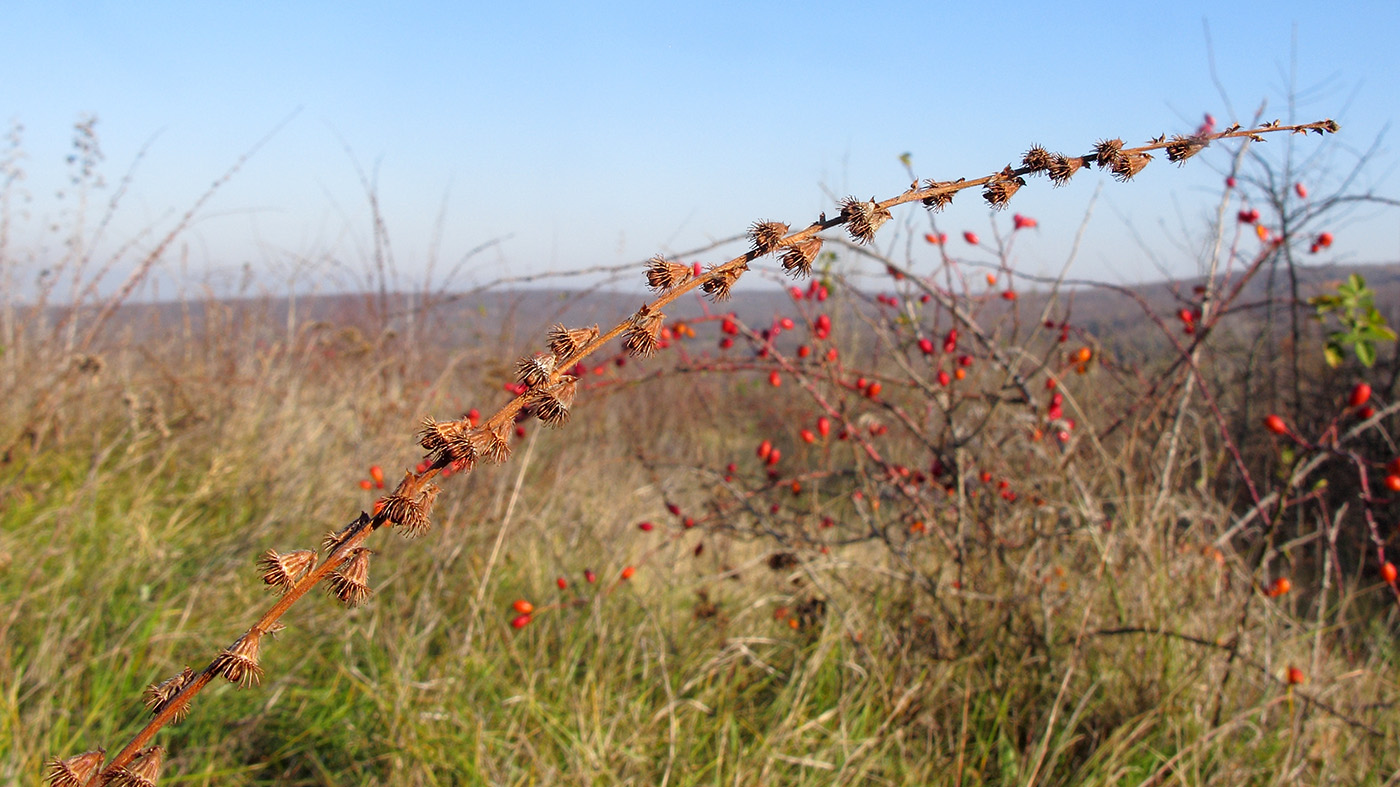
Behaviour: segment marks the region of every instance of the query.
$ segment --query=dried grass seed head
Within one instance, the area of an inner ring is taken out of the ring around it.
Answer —
[[[1065,186],[1076,172],[1083,166],[1083,159],[1078,157],[1070,158],[1058,153],[1051,156],[1051,160],[1047,167],[1046,172],[1055,187]]]
[[[530,356],[523,357],[517,361],[516,368],[517,381],[525,386],[532,387],[545,383],[554,371],[558,359],[552,353],[536,353]]]
[[[109,787],[154,787],[159,776],[162,767],[165,750],[162,746],[156,745],[143,750],[136,755],[128,766],[118,769],[117,773],[105,784]]]
[[[1141,152],[1142,153],[1122,154],[1116,159],[1111,169],[1114,177],[1121,182],[1126,182],[1130,180],[1144,168],[1153,158],[1149,153]]]
[[[693,268],[685,264],[666,260],[664,256],[659,254],[649,259],[646,276],[649,288],[662,293],[688,281],[693,276]]]
[[[1043,146],[1037,145],[1033,145],[1022,158],[1022,165],[1030,170],[1032,174],[1038,174],[1043,173],[1048,170],[1053,160],[1052,156]]]
[[[55,758],[49,762],[49,769],[46,777],[47,787],[81,787],[88,782],[105,760],[106,751],[100,748],[62,759]]]
[[[556,324],[550,331],[548,335],[548,347],[561,363],[570,358],[596,339],[600,333],[598,325],[579,329],[569,329],[561,324]],[[690,269],[686,268],[687,276]]]
[[[790,230],[789,225],[776,221],[755,222],[750,228],[748,234],[753,244],[752,252],[756,256],[766,255],[774,251],[780,246]]]
[[[990,206],[997,210],[1004,209],[1011,198],[1025,183],[1024,179],[1015,175],[1011,166],[1007,165],[1004,170],[984,187],[983,196]]]
[[[1122,149],[1123,143],[1120,138],[1100,140],[1095,146],[1095,156],[1100,169],[1111,169],[1122,156]]]
[[[402,534],[411,538],[417,537],[427,532],[431,528],[430,513],[440,488],[433,484],[429,484],[412,497],[397,492],[387,497],[381,512],[385,520],[399,527]]]
[[[569,420],[571,407],[576,393],[578,378],[571,375],[564,375],[555,385],[535,391],[532,396],[532,405],[535,415],[548,426],[558,428],[564,426]]]
[[[506,419],[493,425],[489,422],[478,429],[472,431],[470,438],[475,455],[489,462],[499,464],[508,460],[511,453],[510,437],[512,423]]]
[[[263,672],[259,665],[260,641],[263,633],[260,629],[252,628],[216,658],[213,665],[213,671],[243,689],[260,683]]]
[[[361,512],[360,516],[339,531],[327,532],[322,541],[322,549],[328,553],[332,553],[337,549],[356,532],[357,528],[367,525],[372,521],[369,513]]]
[[[1209,144],[1209,140],[1196,136],[1186,136],[1176,135],[1166,147],[1168,160],[1184,166],[1185,161],[1198,153]]]
[[[661,331],[664,325],[665,315],[659,311],[655,310],[649,305],[644,305],[630,318],[628,326],[624,331],[623,348],[632,356],[647,357],[653,354],[659,345]]]
[[[477,457],[476,451],[470,435],[470,423],[464,420],[458,421],[438,422],[431,418],[424,418],[422,428],[419,433],[419,444],[430,453],[430,460],[433,464],[446,465],[457,465],[459,469],[470,470],[475,464]]]
[[[297,550],[283,555],[269,548],[257,562],[257,566],[261,573],[262,582],[277,589],[284,593],[289,590],[315,565],[317,558],[316,552],[311,550]]]
[[[143,702],[153,715],[158,715],[167,708],[169,704],[190,682],[194,676],[192,668],[186,667],[183,671],[159,684],[151,684],[143,691]],[[190,709],[190,703],[186,698],[171,719],[171,724],[178,724],[187,717]]]
[[[368,585],[369,561],[372,551],[363,547],[355,549],[347,560],[329,576],[327,588],[329,593],[337,598],[347,607],[353,607],[363,603],[373,594]]]
[[[813,237],[797,244],[785,248],[781,256],[781,264],[785,271],[794,277],[810,275],[813,263],[822,248],[823,242],[820,237]]]
[[[708,273],[708,278],[702,283],[701,288],[710,298],[714,302],[721,302],[726,300],[730,297],[733,286],[747,269],[747,264],[736,267],[712,266]]]
[[[873,240],[875,233],[892,215],[888,209],[881,206],[873,197],[868,201],[859,200],[853,197],[848,197],[841,202],[841,217],[850,236],[859,243],[866,244]]]

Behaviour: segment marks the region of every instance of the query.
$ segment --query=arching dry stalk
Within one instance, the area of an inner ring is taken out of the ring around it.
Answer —
[[[808,275],[823,242],[819,233],[842,226],[856,243],[870,243],[897,205],[918,201],[931,210],[942,209],[961,191],[978,187],[989,206],[1003,209],[1032,176],[1043,175],[1059,187],[1088,165],[1096,164],[1122,182],[1134,178],[1153,160],[1150,151],[1165,150],[1168,159],[1180,164],[1216,140],[1240,137],[1261,141],[1267,132],[1334,133],[1339,127],[1330,120],[1286,126],[1276,121],[1250,130],[1236,126],[1208,136],[1161,138],[1127,149],[1119,138],[1100,141],[1089,154],[1070,157],[1033,145],[1016,168],[1009,166],[982,178],[914,183],[906,192],[882,201],[846,197],[836,218],[821,217],[794,233],[783,221],[758,221],[749,228],[750,250],[702,272],[657,255],[647,264],[646,279],[658,296],[603,334],[597,326],[573,329],[557,325],[548,332],[547,349],[519,360],[516,379],[524,389],[478,426],[467,420],[440,421],[425,419],[416,439],[425,452],[426,469],[408,473],[373,514],[365,513],[323,539],[320,562],[316,549],[300,549],[282,553],[269,549],[256,562],[264,582],[282,596],[198,674],[189,669],[146,690],[145,697],[153,719],[104,767],[99,767],[106,752],[101,749],[50,762],[47,782],[55,787],[107,784],[154,785],[164,756],[164,748],[148,745],[163,726],[180,722],[188,713],[194,696],[214,679],[221,677],[244,689],[258,684],[264,674],[258,660],[264,637],[281,629],[280,618],[299,600],[323,581],[327,592],[349,607],[366,602],[372,594],[369,578],[371,551],[363,545],[373,532],[387,525],[411,538],[427,533],[438,487],[430,482],[445,469],[469,472],[479,460],[500,463],[509,459],[515,418],[526,410],[549,426],[564,427],[574,404],[578,381],[568,370],[619,336],[627,353],[645,358],[658,348],[667,306],[698,287],[714,301],[724,300],[755,259],[776,254],[784,270],[795,276]]]

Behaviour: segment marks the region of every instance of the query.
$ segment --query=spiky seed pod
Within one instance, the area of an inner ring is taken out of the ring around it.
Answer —
[[[1187,159],[1195,155],[1201,150],[1208,145],[1208,140],[1195,136],[1188,137],[1176,135],[1166,147],[1168,160],[1183,165]]]
[[[813,262],[822,248],[823,240],[819,237],[813,237],[795,245],[785,248],[781,256],[782,266],[787,273],[795,277],[810,275]]]
[[[935,193],[922,199],[923,205],[928,209],[935,212],[941,211],[945,207],[952,202],[957,190],[953,187],[964,180],[960,178],[957,182],[941,182],[927,179],[924,183],[924,189],[941,189]]]
[[[423,427],[419,433],[419,444],[430,453],[430,461],[435,464],[448,465],[456,465],[463,470],[470,470],[475,464],[477,457],[474,446],[470,438],[470,424],[466,421],[438,422],[431,418],[424,418]]]
[[[260,629],[252,628],[216,658],[213,667],[215,672],[241,688],[246,688],[260,683],[263,671],[258,664],[261,637],[263,633]]]
[[[347,607],[353,607],[363,603],[373,594],[368,584],[369,559],[372,551],[365,548],[356,548],[350,557],[328,577],[327,591],[336,597]]]
[[[663,255],[658,254],[649,260],[646,276],[649,287],[658,292],[663,292],[688,281],[693,275],[693,268],[685,264],[666,260]]]
[[[285,554],[281,554],[269,548],[257,562],[257,567],[262,572],[261,576],[263,583],[278,589],[283,593],[291,589],[300,578],[315,565],[317,557],[316,552],[311,550],[298,550]]]
[[[370,516],[365,512],[361,512],[360,516],[340,530],[327,532],[323,538],[322,545],[323,550],[329,553],[333,552],[341,546],[352,534],[357,528],[370,522]]]
[[[94,775],[105,759],[105,749],[98,749],[63,759],[55,758],[49,762],[49,768],[46,780],[48,787],[81,787]]]
[[[386,498],[381,513],[387,521],[399,526],[406,537],[415,538],[427,532],[430,528],[430,512],[436,497],[440,490],[436,485],[428,484],[412,498],[396,493]]]
[[[1048,170],[1053,160],[1052,156],[1043,146],[1037,145],[1033,145],[1023,157],[1022,164],[1031,170],[1031,174],[1040,174]]]
[[[143,701],[153,715],[158,715],[166,709],[171,701],[195,677],[192,669],[186,667],[183,671],[159,684],[151,684],[143,691]],[[190,703],[187,699],[181,702],[181,706],[175,713],[170,723],[177,724],[186,718],[190,710]]]
[[[1111,169],[1117,161],[1122,158],[1122,149],[1123,143],[1120,138],[1100,140],[1095,146],[1095,157],[1100,169]]]
[[[517,381],[526,386],[533,387],[546,382],[555,369],[557,359],[552,353],[537,353],[531,356],[522,357],[516,364]]]
[[[735,268],[712,267],[708,273],[712,274],[701,284],[701,289],[710,297],[713,302],[721,302],[727,300],[730,296],[733,285],[737,282],[743,272],[747,270],[747,265]]]
[[[771,253],[779,247],[789,231],[789,226],[785,223],[774,221],[766,221],[762,222],[756,222],[750,227],[748,234],[753,243],[752,253],[756,256],[761,256]]]
[[[858,242],[864,244],[871,241],[878,230],[892,215],[888,209],[879,205],[873,197],[868,201],[859,200],[853,197],[848,197],[841,202],[841,217],[850,236]]]
[[[548,426],[557,428],[565,425],[569,419],[571,406],[576,393],[577,377],[565,374],[558,383],[546,389],[540,389],[535,392],[532,406],[537,417]]]
[[[1119,155],[1112,167],[1113,176],[1122,183],[1130,180],[1144,168],[1154,158],[1149,154],[1144,152],[1125,155]]]
[[[647,357],[653,354],[658,346],[660,333],[664,325],[665,316],[661,312],[654,310],[648,305],[644,305],[632,317],[624,333],[623,348],[632,356]]]
[[[1004,209],[1019,188],[1025,185],[1025,179],[1015,176],[1012,167],[1008,164],[1000,174],[985,186],[983,196],[990,206],[998,210]]]
[[[511,453],[510,436],[512,424],[509,420],[493,426],[489,423],[480,428],[473,431],[470,437],[475,455],[489,462],[499,464],[507,461]]]
[[[596,339],[599,335],[599,326],[595,324],[589,328],[575,329],[569,329],[557,324],[550,331],[548,335],[548,345],[551,352],[562,362],[571,357]],[[686,276],[691,270],[686,266]]]
[[[1058,153],[1053,155],[1045,171],[1056,188],[1067,184],[1071,178],[1083,165],[1083,159],[1078,157],[1070,158]]]
[[[118,769],[116,774],[106,783],[107,787],[154,787],[162,766],[165,749],[158,745],[143,750],[136,755],[128,766]]]

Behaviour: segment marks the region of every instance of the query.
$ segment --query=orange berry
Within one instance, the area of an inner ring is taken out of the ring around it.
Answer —
[[[1275,597],[1287,594],[1291,589],[1291,581],[1285,577],[1279,577],[1272,582],[1267,593],[1270,597]]]
[[[1264,418],[1264,425],[1269,431],[1279,435],[1286,435],[1288,432],[1288,427],[1285,421],[1279,416],[1275,414],[1270,414]]]
[[[625,567],[621,572],[621,579],[625,581],[631,578],[635,573],[635,568],[629,565]]]
[[[805,429],[800,430],[800,438],[805,442],[810,444],[815,442],[816,438],[815,434],[809,429]]]
[[[791,629],[796,630],[799,628],[800,624],[797,618],[793,617],[788,619],[788,624]]]
[[[1381,575],[1384,581],[1391,585],[1395,584],[1397,577],[1397,568],[1392,562],[1385,562],[1381,568]]]
[[[1396,493],[1400,493],[1400,475],[1392,474],[1386,476],[1383,483],[1388,490]]]
[[[379,488],[383,488],[384,482],[384,474],[382,468],[378,465],[373,465],[369,468],[369,472],[372,479]]]
[[[1091,349],[1086,346],[1078,349],[1073,357],[1074,362],[1079,363],[1086,363],[1091,359],[1093,354]]]
[[[367,479],[364,479],[357,482],[361,489],[368,490],[372,489],[373,485],[371,481]]]
[[[534,607],[532,603],[523,599],[518,599],[512,604],[512,608],[517,612],[523,615],[528,615],[534,611]]]
[[[960,367],[954,370],[954,375],[955,379],[959,380],[963,380],[966,376],[966,372],[965,368]]]
[[[776,371],[772,371],[769,376],[769,384],[774,387],[780,387],[782,383],[781,375]]]
[[[1304,683],[1306,679],[1304,672],[1299,668],[1295,666],[1291,666],[1287,668],[1286,681],[1290,686],[1298,685]]]

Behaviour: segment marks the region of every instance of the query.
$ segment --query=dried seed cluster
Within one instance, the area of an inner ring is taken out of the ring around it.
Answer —
[[[887,208],[882,206],[872,197],[869,201],[863,201],[853,197],[848,197],[841,202],[841,218],[852,239],[863,244],[869,243],[882,225],[893,216]]]
[[[161,683],[149,685],[143,693],[143,701],[153,715],[157,715],[164,711],[175,698],[194,678],[194,671],[187,666],[183,671]],[[184,720],[188,715],[190,708],[190,703],[187,699],[182,701],[180,706],[171,719],[171,724],[176,724]]]
[[[263,632],[256,627],[251,629],[220,654],[213,663],[213,671],[243,689],[260,683],[263,671],[259,665],[260,642]]]

